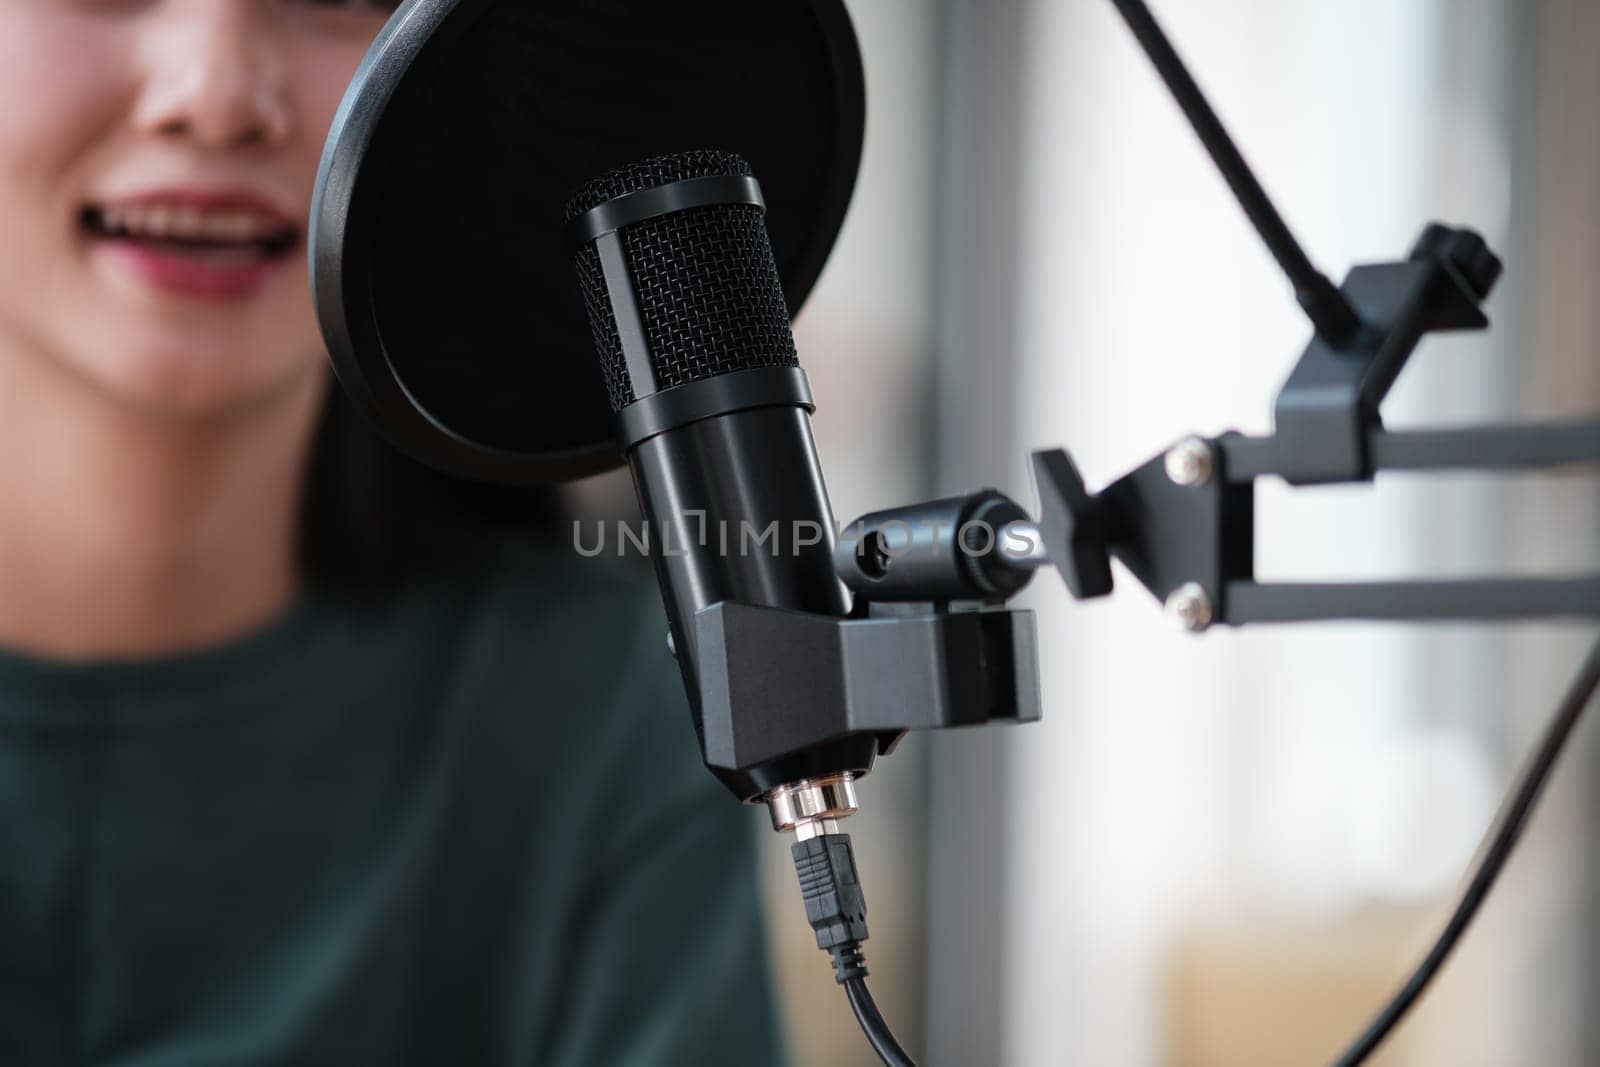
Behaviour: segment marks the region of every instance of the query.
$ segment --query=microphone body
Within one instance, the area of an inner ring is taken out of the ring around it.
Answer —
[[[810,427],[811,398],[797,356],[758,190],[747,163],[728,153],[691,152],[638,163],[590,183],[567,209],[580,280],[619,431],[644,518],[677,658],[704,753],[695,614],[722,601],[840,617],[849,611],[849,595],[834,571],[835,528]],[[751,767],[707,766],[743,800],[751,801],[798,782],[865,774],[878,747],[871,735],[848,735]]]

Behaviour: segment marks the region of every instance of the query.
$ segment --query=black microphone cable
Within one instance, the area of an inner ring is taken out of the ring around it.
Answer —
[[[1457,906],[1429,952],[1407,980],[1373,1018],[1367,1027],[1334,1063],[1334,1067],[1356,1067],[1367,1060],[1418,1001],[1457,944],[1499,876],[1527,824],[1556,761],[1600,683],[1600,641],[1596,642],[1560,704],[1490,831],[1480,861]]]
[[[820,948],[831,953],[837,983],[843,986],[854,1014],[878,1057],[889,1067],[915,1067],[914,1061],[897,1041],[875,1003],[866,984],[868,973],[860,943],[867,939],[866,908],[849,835],[837,832],[835,825],[808,823],[800,832],[823,831],[796,841],[791,850],[808,918]]]
[[[846,993],[853,1011],[874,1050],[883,1062],[891,1067],[915,1067],[914,1062],[896,1040],[879,1011],[864,980],[859,978],[848,980],[845,984]]]
[[[1477,867],[1444,929],[1413,972],[1332,1067],[1359,1067],[1381,1046],[1428,988],[1479,911],[1521,837],[1555,765],[1600,683],[1600,641],[1596,641],[1556,710],[1489,833]],[[837,982],[844,987],[853,1012],[879,1058],[890,1067],[914,1067],[914,1062],[895,1039],[866,986],[867,971],[860,945],[867,937],[866,908],[848,834],[824,832],[794,843],[792,852],[807,912],[819,946],[832,954]]]

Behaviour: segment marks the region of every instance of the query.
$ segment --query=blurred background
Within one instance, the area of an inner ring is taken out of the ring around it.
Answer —
[[[1315,625],[1182,636],[1125,573],[1111,600],[1075,605],[1049,572],[1024,597],[1039,615],[1046,721],[1029,727],[911,738],[860,786],[864,812],[851,822],[874,916],[869,958],[880,1003],[909,1048],[927,1065],[1251,1066],[1325,1062],[1353,1035],[1433,939],[1502,794],[1591,639],[1584,626]],[[1109,3],[1089,0],[855,0],[869,87],[868,137],[860,183],[840,244],[796,331],[819,401],[815,426],[838,518],[991,484],[1030,504],[1029,449],[1065,445],[1097,489],[1189,432],[1269,431],[1271,400],[1309,334],[1289,291]],[[1352,262],[1401,257],[1430,218],[1477,227],[1507,262],[1489,309],[1493,332],[1427,341],[1384,408],[1391,428],[1600,412],[1600,20],[1600,5],[1571,0],[1166,0],[1153,6],[1313,258],[1336,280]],[[1600,727],[1582,728],[1509,870],[1455,959],[1377,1064],[1600,1064],[1600,872],[1595,864]],[[1382,477],[1375,487],[1293,491],[1264,482],[1259,493],[1258,574],[1273,579],[1561,572],[1600,564],[1600,493],[1593,477]],[[768,834],[771,934],[799,1065],[874,1063],[801,913],[784,842]],[[582,491],[629,496],[614,476]]]

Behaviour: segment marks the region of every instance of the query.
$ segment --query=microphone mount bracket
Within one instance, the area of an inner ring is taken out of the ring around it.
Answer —
[[[1187,438],[1095,494],[1089,494],[1069,455],[1061,450],[1036,452],[1033,463],[1041,505],[1040,533],[1049,558],[1079,600],[1111,592],[1110,559],[1117,558],[1191,631],[1214,625],[1337,619],[1431,620],[1600,617],[1600,575],[1338,583],[1258,583],[1254,578],[1254,480],[1273,474],[1296,486],[1370,482],[1378,471],[1537,469],[1600,461],[1600,419],[1398,432],[1384,429],[1379,405],[1425,333],[1487,327],[1481,308],[1500,272],[1499,260],[1473,232],[1434,224],[1427,228],[1406,261],[1356,267],[1340,291],[1364,324],[1342,347],[1314,336],[1275,401],[1275,434],[1257,438],[1231,432],[1212,438]]]
[[[1371,482],[1379,471],[1545,469],[1600,460],[1600,419],[1395,432],[1384,428],[1380,405],[1424,335],[1487,327],[1482,307],[1500,273],[1500,262],[1477,233],[1436,223],[1428,226],[1404,261],[1357,266],[1338,293],[1362,324],[1339,345],[1314,335],[1276,399],[1274,434],[1257,438],[1232,431],[1213,438],[1187,437],[1098,492],[1090,493],[1069,453],[1059,449],[1033,453],[1040,519],[1031,524],[1017,505],[994,490],[871,514],[845,528],[834,563],[845,584],[872,602],[973,600],[999,604],[1018,592],[1041,562],[1053,564],[1076,599],[1103,597],[1113,590],[1111,559],[1116,558],[1190,631],[1225,625],[1341,619],[1390,620],[1479,620],[1557,617],[1600,618],[1600,575],[1326,583],[1261,583],[1254,578],[1255,480],[1274,475],[1295,486]],[[977,551],[961,531],[982,517],[992,520],[985,551]],[[888,551],[887,532],[900,527],[900,553]]]
[[[696,615],[703,753],[708,766],[736,772],[764,764],[813,745],[845,735],[876,734],[880,756],[888,754],[907,730],[1036,721],[1041,711],[1033,613],[994,607],[958,611],[934,603],[871,605],[859,600],[856,616],[843,618],[724,601],[702,608]]]
[[[1373,469],[1367,444],[1373,431],[1381,427],[1379,406],[1425,333],[1455,330],[1483,330],[1489,325],[1481,307],[1502,270],[1500,261],[1476,232],[1434,223],[1425,228],[1406,261],[1357,266],[1349,274],[1340,290],[1362,325],[1346,342],[1337,345],[1315,335],[1277,396],[1275,409],[1280,475],[1296,485],[1371,480]]]

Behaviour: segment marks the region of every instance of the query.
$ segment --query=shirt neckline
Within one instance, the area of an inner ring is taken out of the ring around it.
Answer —
[[[76,727],[88,719],[99,726],[113,718],[120,722],[138,719],[146,708],[156,712],[154,718],[165,721],[205,714],[207,708],[226,704],[230,692],[258,691],[295,665],[314,670],[310,655],[329,634],[333,614],[331,597],[305,590],[275,618],[246,633],[204,647],[151,657],[113,657],[79,660],[48,657],[0,645],[0,724]],[[202,699],[214,692],[216,701]]]

